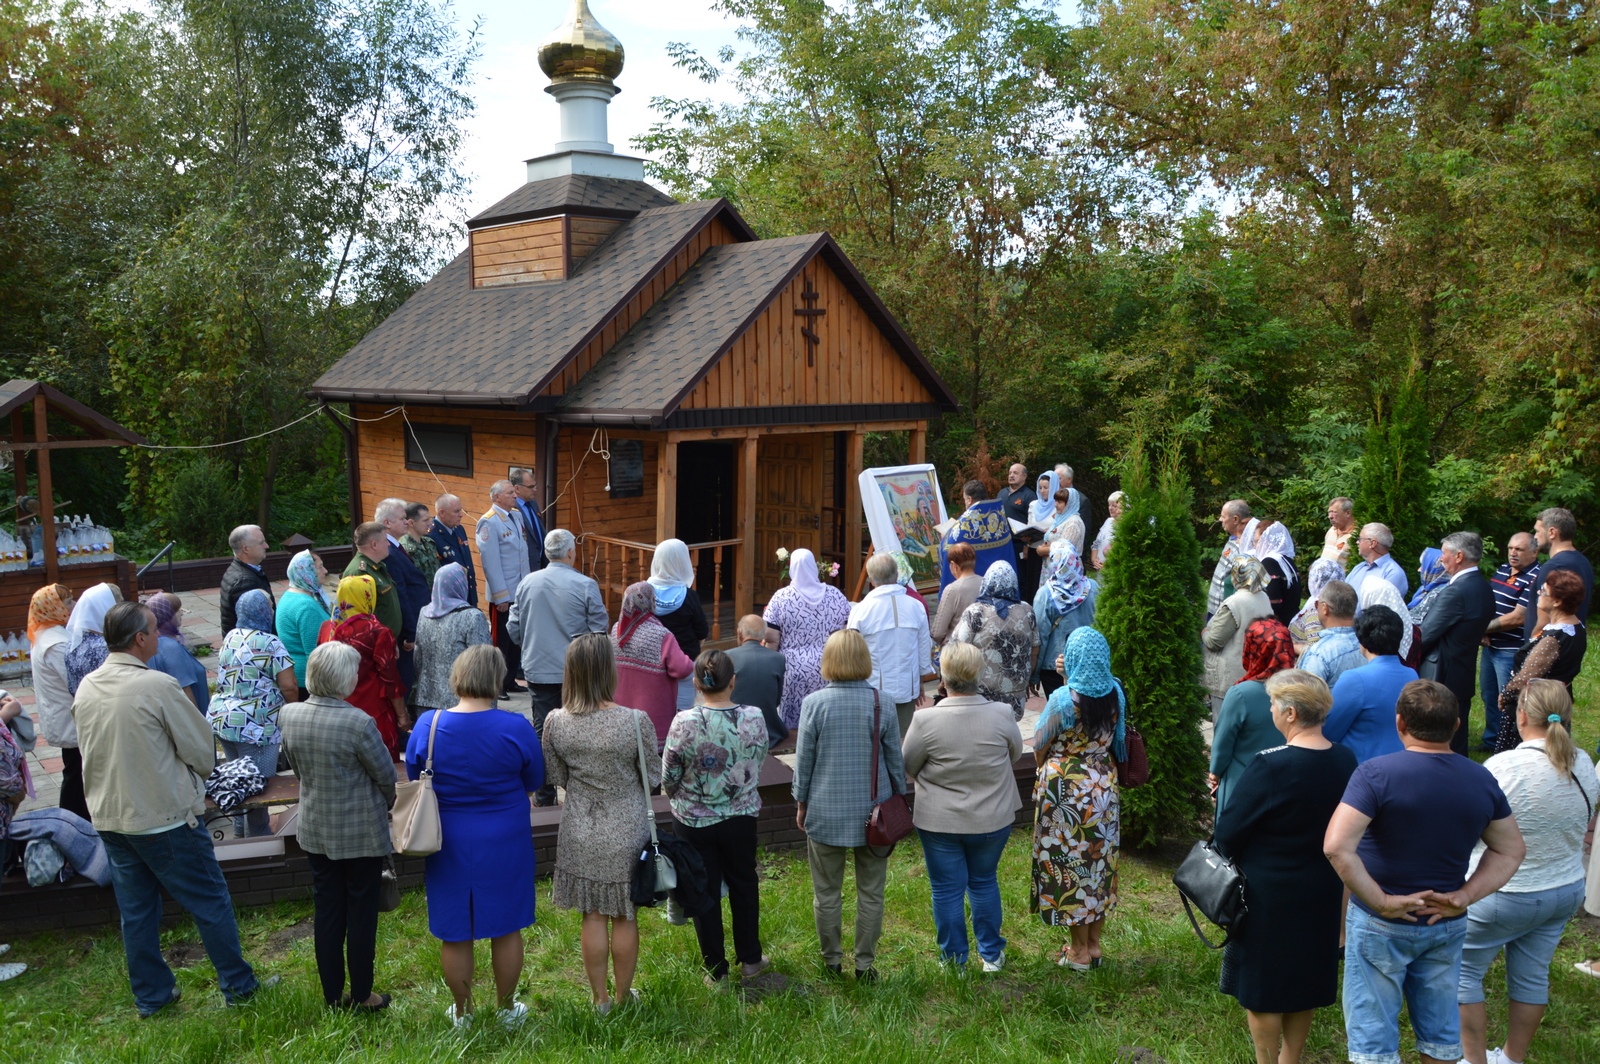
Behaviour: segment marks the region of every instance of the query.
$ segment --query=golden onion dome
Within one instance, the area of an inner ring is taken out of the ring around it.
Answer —
[[[587,0],[574,0],[566,21],[541,45],[538,56],[541,69],[554,83],[592,81],[610,84],[621,72],[624,64],[624,50],[620,41],[600,24],[589,9]]]

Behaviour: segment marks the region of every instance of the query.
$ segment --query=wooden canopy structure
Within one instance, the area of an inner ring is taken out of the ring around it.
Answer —
[[[928,419],[957,408],[955,397],[842,250],[826,233],[761,240],[725,199],[679,203],[640,180],[570,175],[530,182],[469,222],[469,247],[315,382],[312,395],[351,406],[347,435],[352,515],[370,515],[376,502],[391,495],[429,502],[446,491],[460,496],[471,513],[487,508],[489,486],[517,466],[535,470],[547,527],[566,526],[581,538],[584,568],[599,580],[612,609],[626,584],[646,575],[655,543],[674,536],[690,544],[707,613],[729,602],[737,616],[765,601],[781,582],[777,548],[811,547],[821,562],[840,561],[842,586],[851,588],[862,561],[861,504],[857,487],[866,432],[907,432],[909,461],[923,461]]]
[[[37,381],[11,380],[0,386],[0,427],[9,423],[9,437],[0,440],[0,451],[9,451],[16,478],[17,499],[34,493],[38,499],[43,545],[43,566],[0,574],[0,626],[16,626],[20,599],[21,623],[25,623],[27,606],[33,592],[45,584],[62,582],[57,554],[54,501],[50,456],[53,451],[82,448],[113,447],[147,444],[143,437],[50,386]],[[68,584],[76,591],[98,582],[112,582],[123,588],[126,597],[134,593],[125,559],[113,561],[70,566]],[[51,417],[83,431],[83,435],[52,436],[49,429]],[[27,465],[28,454],[34,454],[38,490],[31,493]],[[31,413],[32,439],[26,430]]]

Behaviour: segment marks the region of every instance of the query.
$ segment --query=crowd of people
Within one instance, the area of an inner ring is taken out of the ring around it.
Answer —
[[[433,779],[445,842],[426,864],[427,909],[458,1028],[474,1023],[472,941],[488,938],[500,1024],[521,1024],[522,933],[536,918],[530,805],[563,804],[550,900],[582,914],[581,951],[593,1003],[602,1014],[637,999],[638,912],[631,882],[652,830],[651,793],[667,794],[675,831],[705,866],[705,890],[675,894],[664,915],[694,925],[708,985],[765,972],[756,858],[761,768],[775,746],[794,752],[793,796],[811,873],[818,952],[826,970],[874,982],[889,852],[867,843],[866,817],[887,796],[912,794],[942,963],[998,972],[1006,963],[997,869],[1022,802],[1015,775],[1029,695],[1044,699],[1035,728],[1031,912],[1064,935],[1055,963],[1077,972],[1102,966],[1102,929],[1119,902],[1120,784],[1131,707],[1095,618],[1099,571],[1114,551],[1121,492],[1091,541],[1092,509],[1064,465],[1034,480],[1017,464],[997,499],[975,480],[941,544],[941,594],[930,607],[899,551],[868,558],[869,592],[852,604],[802,548],[762,613],[739,618],[734,649],[704,649],[710,631],[687,545],[670,539],[655,547],[649,579],[628,586],[614,621],[565,528],[543,529],[526,469],[494,485],[475,534],[483,591],[456,496],[427,505],[386,498],[353,534],[355,554],[330,595],[321,558],[307,550],[290,560],[283,601],[274,602],[260,528],[237,528],[222,592],[216,692],[178,635],[183,603],[169,594],[127,604],[110,584],[73,596],[57,584],[36,594],[29,621],[42,730],[63,752],[62,806],[95,823],[110,855],[134,999],[145,1016],[178,998],[157,943],[162,886],[193,912],[230,1004],[264,986],[241,956],[224,881],[199,820],[217,747],[272,776],[284,756],[300,781],[299,843],[313,865],[317,967],[328,1005],[378,1012],[391,1002],[372,985],[380,890],[398,771]],[[1350,499],[1333,499],[1323,549],[1302,580],[1288,528],[1230,500],[1200,641],[1212,711],[1209,777],[1217,847],[1245,872],[1249,916],[1226,947],[1221,988],[1244,1005],[1261,1064],[1298,1061],[1315,1009],[1343,1000],[1352,1061],[1398,1062],[1400,1002],[1405,998],[1424,1060],[1520,1063],[1543,1014],[1554,945],[1585,898],[1600,912],[1600,877],[1585,872],[1600,785],[1592,759],[1571,743],[1571,684],[1581,668],[1593,575],[1568,510],[1546,509],[1486,580],[1481,536],[1454,532],[1420,557],[1414,589],[1384,524],[1356,525]],[[1487,1056],[1483,971],[1504,950],[1512,1017],[1504,1047]],[[1473,691],[1484,695],[1486,766],[1465,757]],[[846,865],[855,869],[855,931],[847,952],[841,926]],[[238,836],[270,831],[264,808],[234,818]],[[490,711],[526,687],[529,715]],[[732,918],[733,960],[726,953],[722,896]]]

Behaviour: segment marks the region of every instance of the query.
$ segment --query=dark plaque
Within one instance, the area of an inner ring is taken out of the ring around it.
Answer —
[[[642,497],[644,488],[644,472],[643,443],[637,440],[623,439],[610,442],[609,490],[611,499]]]

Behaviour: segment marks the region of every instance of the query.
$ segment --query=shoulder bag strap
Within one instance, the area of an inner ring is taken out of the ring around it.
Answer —
[[[638,712],[634,711],[634,718],[638,757],[638,766],[640,771],[642,788],[644,795],[645,808],[653,850],[658,844],[656,820],[650,796],[645,749],[642,739],[642,727],[639,720]]]
[[[1194,916],[1188,897],[1179,891],[1180,897],[1189,920],[1197,935],[1208,949],[1220,949],[1225,947],[1231,939],[1231,929],[1228,930],[1222,942],[1214,945],[1208,940]]]
[[[429,739],[424,769],[422,775],[431,778],[433,774],[434,754],[434,741],[438,723],[444,710],[436,709],[432,720],[430,724]]]
[[[881,715],[880,694],[878,690],[874,688],[873,693],[874,712],[871,739],[873,752],[871,782],[871,802],[875,807],[878,803],[878,782],[879,760],[881,752]]]

